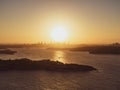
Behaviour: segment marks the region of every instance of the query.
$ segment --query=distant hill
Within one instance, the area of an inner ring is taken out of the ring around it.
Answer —
[[[87,46],[80,47],[69,49],[72,51],[86,51],[90,53],[91,54],[109,54],[120,55],[120,44],[118,43],[114,44],[106,45],[101,45]]]

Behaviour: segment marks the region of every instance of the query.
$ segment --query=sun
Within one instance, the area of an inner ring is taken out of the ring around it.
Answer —
[[[67,28],[64,26],[57,26],[53,27],[52,31],[53,30],[51,34],[52,40],[56,42],[65,42],[68,36]]]

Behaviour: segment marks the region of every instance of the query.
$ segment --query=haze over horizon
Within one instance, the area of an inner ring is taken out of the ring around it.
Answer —
[[[100,44],[107,43],[120,42],[120,0],[0,0],[0,13],[1,11],[0,18],[0,43],[35,43],[43,41],[44,42],[69,42],[74,44],[78,43],[93,44]]]

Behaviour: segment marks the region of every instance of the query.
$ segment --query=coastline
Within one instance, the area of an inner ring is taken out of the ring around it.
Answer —
[[[65,64],[61,62],[57,61],[52,61],[48,59],[49,60],[43,60],[35,61],[25,58],[21,58],[23,59],[8,60],[0,60],[0,71],[4,71],[17,70],[43,70],[48,71],[63,72],[77,72],[82,71],[82,72],[86,71],[90,71],[97,70],[97,69],[91,66],[87,65],[82,65],[70,63],[71,64]]]

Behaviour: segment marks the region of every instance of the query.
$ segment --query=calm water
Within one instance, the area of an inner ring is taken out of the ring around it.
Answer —
[[[23,48],[21,49],[14,49],[18,51],[18,53],[14,55],[0,55],[0,58],[5,59],[7,59],[24,58],[24,57],[36,60],[44,59],[48,59],[57,60],[61,61],[65,63],[74,63],[85,64],[93,66],[97,68],[99,70],[86,73],[81,72],[77,73],[60,73],[40,71],[16,71],[0,72],[0,90],[120,90],[120,55],[93,55],[86,52],[79,52],[65,51],[61,51],[49,50],[37,48]]]

